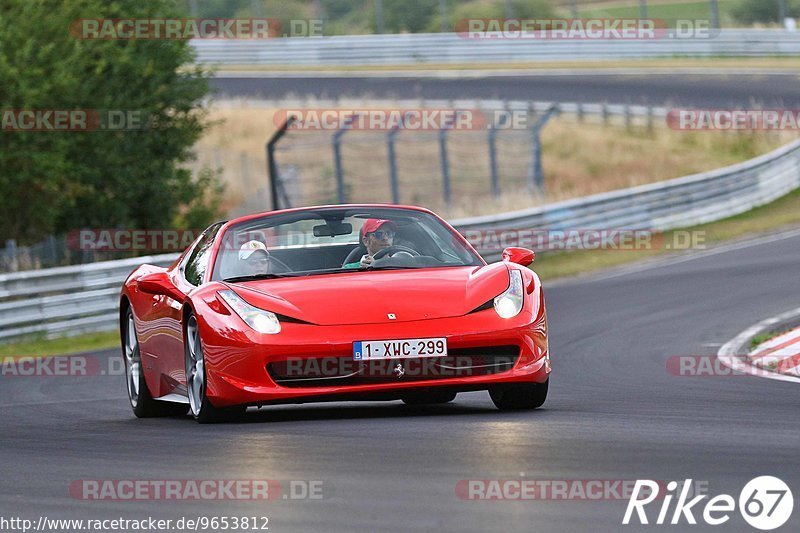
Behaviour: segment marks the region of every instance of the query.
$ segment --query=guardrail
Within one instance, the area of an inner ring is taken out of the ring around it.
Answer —
[[[742,163],[716,170],[657,183],[620,190],[504,214],[455,220],[451,223],[460,231],[499,228],[532,229],[588,229],[608,228],[664,230],[709,222],[741,213],[774,200],[800,187],[800,139],[774,151]],[[41,333],[51,336],[112,329],[116,327],[118,289],[127,275],[140,263],[165,265],[175,260],[176,255],[170,254],[93,264],[0,275],[0,342],[34,333]],[[487,259],[495,259],[498,252],[486,253]]]
[[[0,342],[35,334],[44,334],[48,336],[70,335],[114,329],[117,325],[120,288],[126,277],[138,266],[144,263],[166,266],[176,260],[177,254],[167,254],[112,261],[0,275]]]
[[[191,43],[197,52],[197,62],[230,66],[343,66],[453,64],[485,64],[545,61],[641,59],[678,56],[691,57],[744,56],[748,57],[793,56],[800,54],[800,32],[756,29],[722,29],[716,36],[705,38],[679,38],[674,36],[648,40],[487,39],[477,40],[464,38],[455,33],[409,34],[283,38],[262,40],[195,40]]]

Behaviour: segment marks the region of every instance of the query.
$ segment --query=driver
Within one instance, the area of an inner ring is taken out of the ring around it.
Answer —
[[[361,230],[361,240],[367,251],[360,261],[346,264],[345,263],[344,268],[355,268],[368,266],[374,261],[373,257],[376,253],[393,245],[396,229],[395,223],[390,220],[380,219],[367,219]]]
[[[270,267],[270,256],[266,246],[261,242],[256,240],[252,240],[242,245],[238,253],[238,257],[242,265],[242,275],[257,275],[269,273]]]

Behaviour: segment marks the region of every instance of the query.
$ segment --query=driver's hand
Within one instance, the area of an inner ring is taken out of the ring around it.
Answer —
[[[364,267],[368,266],[373,262],[374,258],[370,255],[366,255],[361,259],[360,264],[360,266]]]

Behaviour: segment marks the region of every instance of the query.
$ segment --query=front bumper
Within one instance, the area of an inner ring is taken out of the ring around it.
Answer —
[[[461,317],[381,324],[325,326],[290,323],[282,324],[282,332],[276,335],[263,335],[248,329],[234,331],[229,326],[216,328],[211,324],[212,333],[203,341],[207,374],[207,395],[215,406],[260,405],[346,399],[394,399],[409,391],[436,388],[446,388],[459,391],[487,389],[494,385],[519,382],[545,382],[551,370],[547,341],[546,320],[543,309],[535,318],[527,309],[512,319],[501,319],[490,309]],[[449,357],[412,360],[393,359],[364,365],[353,361],[353,341],[432,337],[447,337]],[[404,368],[401,376],[395,369],[398,363]]]

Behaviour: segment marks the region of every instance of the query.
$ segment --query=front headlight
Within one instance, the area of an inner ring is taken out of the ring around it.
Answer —
[[[280,332],[281,328],[277,317],[274,313],[254,307],[242,299],[238,294],[231,290],[223,290],[217,292],[233,310],[253,329],[258,332],[268,334],[276,334]]]
[[[510,270],[509,274],[510,282],[509,287],[501,294],[494,299],[494,307],[496,311],[501,318],[511,318],[520,313],[523,303],[523,285],[521,273],[517,270]]]

